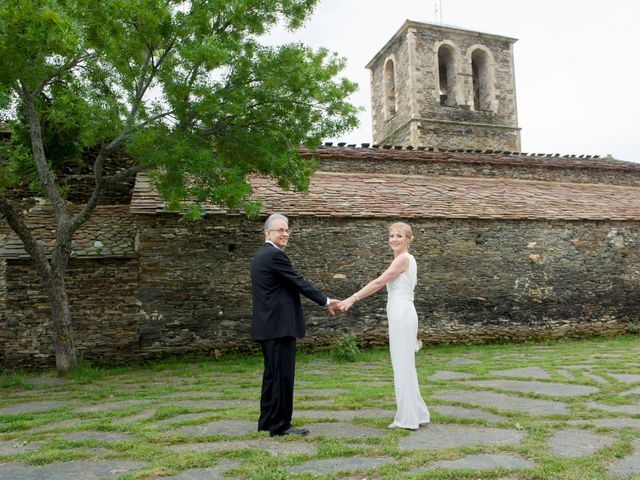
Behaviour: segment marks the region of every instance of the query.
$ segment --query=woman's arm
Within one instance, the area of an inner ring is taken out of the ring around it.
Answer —
[[[339,307],[342,312],[346,311],[357,302],[381,289],[388,283],[396,278],[408,269],[408,259],[406,255],[400,255],[395,258],[389,267],[378,277],[370,282],[347,299],[341,301]]]

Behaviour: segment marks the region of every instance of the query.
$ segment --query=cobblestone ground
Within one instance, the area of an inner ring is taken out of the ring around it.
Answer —
[[[342,478],[346,479],[427,478],[565,479],[602,478],[640,478],[640,359],[639,341],[631,342],[633,352],[611,350],[590,354],[572,354],[571,343],[523,346],[520,352],[490,356],[490,368],[483,368],[488,357],[477,348],[431,353],[427,348],[417,354],[422,391],[432,413],[432,423],[412,432],[385,429],[394,414],[392,375],[388,360],[340,364],[313,356],[298,362],[294,424],[308,428],[312,434],[302,438],[272,438],[256,431],[261,368],[218,374],[214,362],[189,374],[142,369],[86,382],[31,376],[25,384],[0,388],[0,480],[174,479],[179,480],[208,480],[222,478]],[[633,360],[620,363],[622,357]]]

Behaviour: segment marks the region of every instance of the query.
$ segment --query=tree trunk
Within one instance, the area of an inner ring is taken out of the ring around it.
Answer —
[[[66,376],[69,370],[77,365],[77,358],[74,340],[73,327],[71,322],[70,307],[63,275],[52,275],[46,283],[46,288],[51,309],[51,317],[54,337],[56,368],[59,376]]]

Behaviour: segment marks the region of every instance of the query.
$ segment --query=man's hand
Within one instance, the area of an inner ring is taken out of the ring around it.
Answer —
[[[336,312],[340,310],[339,309],[340,300],[336,299],[331,299],[329,304],[326,305],[326,309],[328,314],[331,316],[335,316]]]

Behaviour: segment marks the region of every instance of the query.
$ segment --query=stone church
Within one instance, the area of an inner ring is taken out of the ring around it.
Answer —
[[[514,341],[598,334],[637,333],[640,326],[637,296],[640,286],[640,164],[596,156],[529,153],[521,152],[512,54],[515,39],[408,20],[368,64],[372,81],[373,145],[326,144],[302,155],[320,159],[307,194],[283,191],[267,178],[252,178],[255,198],[262,200],[263,216],[254,220],[212,206],[203,220],[188,224],[164,209],[164,203],[143,173],[132,183],[107,194],[91,219],[76,234],[67,277],[78,351],[83,358],[98,362],[118,362],[171,354],[254,349],[249,337],[251,310],[249,263],[263,240],[262,227],[266,215],[277,210],[290,216],[292,233],[288,253],[296,269],[332,297],[348,296],[383,270],[392,258],[387,245],[387,225],[400,219],[414,228],[412,251],[418,261],[419,277],[415,300],[423,343]],[[54,364],[46,296],[19,239],[4,224],[0,225],[0,365],[36,367]],[[314,347],[332,344],[342,333],[353,332],[361,345],[384,345],[387,339],[384,291],[355,306],[347,315],[331,317],[310,301],[306,303],[308,337],[302,343]],[[55,234],[47,204],[31,209],[28,224],[50,243]],[[66,182],[81,187],[84,179],[78,174]],[[76,201],[83,200],[83,188],[73,188]]]

